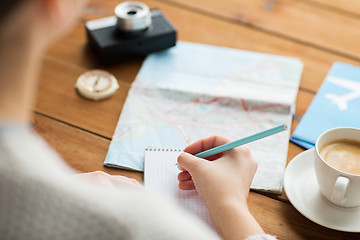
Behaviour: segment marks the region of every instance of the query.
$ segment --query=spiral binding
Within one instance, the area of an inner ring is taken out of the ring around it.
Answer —
[[[177,148],[164,148],[152,147],[148,147],[144,149],[147,151],[159,151],[174,152],[181,152],[184,150]]]

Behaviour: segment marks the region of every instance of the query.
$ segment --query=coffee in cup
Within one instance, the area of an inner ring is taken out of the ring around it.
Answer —
[[[329,201],[338,206],[345,207],[355,207],[360,205],[360,129],[354,128],[334,128],[322,133],[318,138],[315,145],[314,158],[314,167],[316,176],[320,191]]]
[[[326,163],[335,168],[343,172],[351,174],[360,175],[360,142],[354,140],[348,139],[340,139],[335,141],[327,143],[319,150],[321,156]]]

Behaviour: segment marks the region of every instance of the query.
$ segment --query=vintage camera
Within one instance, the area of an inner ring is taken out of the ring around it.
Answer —
[[[115,16],[94,20],[86,22],[86,27],[89,44],[94,50],[100,61],[105,64],[109,64],[134,57],[144,56],[150,53],[166,49],[176,45],[176,30],[172,25],[165,17],[160,10],[156,9],[150,10],[147,5],[139,2],[124,2],[116,6],[115,11]]]

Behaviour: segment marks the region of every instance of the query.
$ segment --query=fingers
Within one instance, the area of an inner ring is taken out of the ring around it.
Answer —
[[[117,175],[113,176],[115,175],[111,176],[111,180],[113,184],[124,185],[132,186],[136,187],[143,188],[143,187],[136,179],[130,178],[123,176]]]
[[[195,186],[192,180],[192,178],[189,172],[185,171],[186,172],[180,172],[178,175],[179,184],[179,188],[183,190],[194,190],[195,188]]]
[[[194,154],[213,148],[227,143],[231,141],[230,140],[224,137],[218,136],[213,136],[203,139],[199,140],[186,147],[184,151],[190,153],[190,154]]]
[[[110,175],[104,172],[100,171],[96,171],[94,172],[84,173],[77,175],[83,178],[89,179],[95,181],[100,184],[104,186],[107,186],[111,187],[113,185],[111,180],[109,177]]]
[[[239,159],[251,159],[253,158],[250,150],[247,146],[239,146],[241,147],[237,147],[228,151],[227,154],[230,154],[228,155],[233,156]]]
[[[113,187],[116,186],[131,186],[139,188],[143,188],[143,187],[137,180],[123,176],[119,175],[111,175],[106,173],[102,171],[97,171],[93,172],[85,173],[78,175],[87,178],[94,181],[95,181],[103,186]]]
[[[183,190],[194,190],[195,188],[195,186],[192,180],[189,181],[179,182],[179,188]]]
[[[192,155],[188,153],[181,153],[178,158],[178,164],[182,169],[186,170],[178,174],[179,186],[180,189],[185,190],[192,190],[196,189],[193,180],[192,176],[196,176],[203,170],[205,166],[207,161],[203,159],[195,157]]]
[[[189,172],[185,171],[184,172],[180,172],[178,175],[178,180],[181,182],[191,180],[192,178]]]
[[[200,170],[201,170],[203,165],[206,160],[199,158],[196,157],[188,153],[185,152],[180,154],[177,160],[179,168],[184,170],[190,173],[191,177],[192,176],[198,172]]]

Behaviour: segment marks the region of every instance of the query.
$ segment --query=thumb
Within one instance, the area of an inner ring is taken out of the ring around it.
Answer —
[[[184,152],[180,154],[177,160],[180,170],[187,171],[193,176],[195,174],[196,176],[197,172],[201,171],[206,163],[207,160],[200,158],[194,156],[188,153]]]

